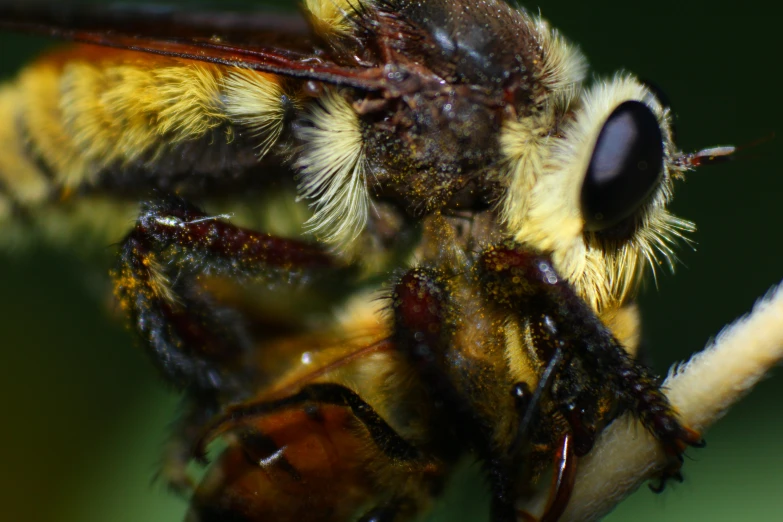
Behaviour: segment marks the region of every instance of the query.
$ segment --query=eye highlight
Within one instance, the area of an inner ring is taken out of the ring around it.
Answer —
[[[655,115],[647,105],[639,101],[625,101],[614,110],[604,124],[595,145],[581,190],[581,206],[585,231],[601,231],[616,225],[639,208],[658,185],[663,175],[664,147],[662,131]]]

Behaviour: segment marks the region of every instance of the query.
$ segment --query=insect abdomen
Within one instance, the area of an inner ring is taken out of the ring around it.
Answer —
[[[278,78],[272,75],[166,58],[145,56],[136,53],[79,46],[46,57],[24,70],[16,80],[3,88],[0,98],[0,112],[3,116],[0,131],[6,145],[0,153],[0,175],[7,186],[8,197],[22,204],[29,204],[50,197],[53,189],[83,190],[114,185],[113,178],[133,176],[139,184],[151,178],[184,176],[190,173],[239,173],[254,167],[280,136],[287,110],[291,108],[293,96],[285,94]],[[213,149],[225,153],[227,146],[232,154],[215,154]]]
[[[47,207],[72,219],[63,202],[80,198],[74,209],[101,221],[89,207],[98,199],[106,198],[105,206],[150,195],[152,189],[185,193],[192,189],[203,191],[205,186],[247,183],[246,178],[264,175],[261,159],[280,141],[291,111],[299,106],[294,93],[286,92],[279,77],[258,72],[87,46],[76,46],[50,54],[23,70],[17,78],[0,89],[0,220],[7,221],[16,214],[40,216]],[[135,214],[130,208],[118,221],[107,239],[116,240]]]

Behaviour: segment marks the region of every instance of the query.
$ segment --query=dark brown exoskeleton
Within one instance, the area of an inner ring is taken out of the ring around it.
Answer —
[[[672,261],[672,246],[692,225],[666,211],[674,179],[706,160],[703,154],[681,154],[672,142],[668,110],[640,81],[626,74],[585,86],[583,56],[543,20],[496,0],[307,0],[305,25],[300,18],[135,11],[0,9],[0,26],[45,33],[114,50],[81,46],[46,57],[0,94],[0,110],[15,112],[14,124],[25,130],[0,158],[0,171],[9,164],[44,184],[40,197],[21,198],[22,175],[1,195],[20,207],[44,207],[69,219],[74,213],[59,195],[85,209],[104,201],[147,199],[133,228],[123,241],[113,278],[116,296],[165,378],[185,393],[185,409],[166,455],[163,474],[176,488],[189,491],[188,461],[202,457],[208,442],[221,436],[227,446],[195,491],[188,519],[194,522],[277,520],[391,522],[409,519],[429,506],[461,459],[478,459],[490,485],[493,522],[532,518],[522,506],[551,470],[553,481],[540,522],[555,522],[568,504],[578,459],[589,453],[601,430],[622,411],[632,411],[673,459],[665,478],[678,478],[683,450],[700,444],[700,436],[680,423],[653,374],[633,358],[638,344],[638,313],[632,301],[646,265]],[[47,108],[43,115],[24,110],[35,102]]]

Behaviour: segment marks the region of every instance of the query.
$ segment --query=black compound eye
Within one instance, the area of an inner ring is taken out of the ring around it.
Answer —
[[[616,225],[639,208],[658,185],[662,177],[664,156],[663,137],[657,118],[648,106],[638,101],[628,101],[619,105],[611,114],[602,128],[596,143],[583,184],[581,194],[581,204],[586,231],[600,231]]]

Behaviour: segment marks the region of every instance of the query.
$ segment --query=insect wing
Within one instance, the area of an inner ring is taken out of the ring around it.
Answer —
[[[248,14],[239,28],[233,25],[237,15],[188,14],[168,9],[107,9],[45,8],[35,5],[27,7],[17,3],[0,6],[0,28],[45,35],[72,41],[247,69],[291,77],[371,90],[381,89],[384,85],[382,71],[376,68],[342,66],[329,59],[323,51],[316,48],[308,38],[307,26],[301,17],[274,15],[264,13]]]
[[[93,32],[109,31],[122,34],[151,37],[204,38],[216,38],[225,43],[235,43],[269,45],[273,42],[280,42],[280,47],[305,52],[312,48],[311,31],[303,17],[290,13],[222,11],[187,11],[164,5],[114,5],[98,7],[94,5],[46,5],[42,3],[26,4],[18,2],[0,3],[1,23],[4,27],[24,29],[42,32],[56,28]]]

